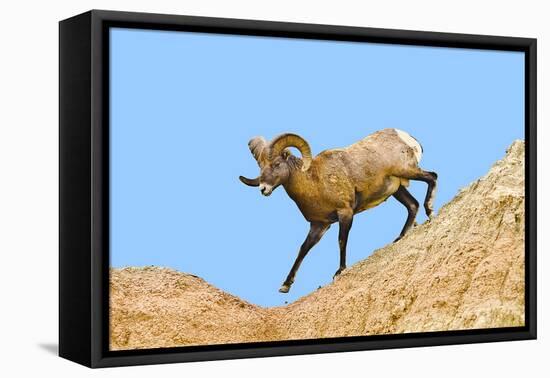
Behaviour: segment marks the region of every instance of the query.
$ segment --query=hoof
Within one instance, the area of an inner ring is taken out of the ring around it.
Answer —
[[[282,293],[288,293],[290,289],[290,285],[286,285],[284,284],[280,287],[279,292]]]
[[[339,268],[335,273],[333,277],[333,279],[334,279],[343,272],[346,268]]]
[[[435,215],[434,211],[432,210],[434,209],[427,208],[426,210],[425,208],[427,219],[428,217],[428,221],[433,219]]]

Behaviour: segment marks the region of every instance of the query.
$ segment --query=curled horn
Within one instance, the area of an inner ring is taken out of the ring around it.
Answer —
[[[259,136],[251,139],[248,144],[250,150],[261,169],[267,158],[268,143],[264,138]],[[260,177],[258,177],[251,179],[243,176],[239,176],[240,181],[246,185],[255,187],[259,186]]]
[[[251,139],[248,143],[249,148],[252,154],[260,167],[261,168],[263,164],[267,159],[268,142],[262,137],[261,136],[255,137]]]
[[[277,137],[272,140],[269,146],[268,153],[269,151],[268,157],[270,160],[274,157],[280,155],[285,149],[289,147],[293,147],[297,148],[300,152],[302,156],[302,171],[307,171],[311,165],[312,157],[311,150],[309,144],[301,137],[295,134],[290,133],[286,133]]]
[[[250,186],[255,187],[259,186],[260,181],[259,177],[253,179],[247,178],[243,176],[239,176],[240,181],[246,185]]]

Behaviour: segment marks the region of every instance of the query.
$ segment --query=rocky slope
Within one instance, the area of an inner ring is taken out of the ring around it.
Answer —
[[[461,190],[453,200],[443,207],[432,221],[416,227],[404,239],[376,251],[368,258],[349,268],[332,283],[284,307],[264,308],[253,305],[213,287],[198,277],[168,269],[150,267],[111,269],[111,349],[126,349],[310,338],[516,326],[524,325],[524,143],[516,140],[508,150],[505,158],[495,164],[487,175]]]

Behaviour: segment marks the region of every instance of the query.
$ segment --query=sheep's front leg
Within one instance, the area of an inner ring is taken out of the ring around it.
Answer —
[[[313,223],[313,221],[310,225],[310,230],[305,240],[301,246],[297,257],[286,279],[283,284],[279,290],[279,292],[284,293],[288,293],[292,284],[294,281],[295,275],[300,265],[304,258],[312,247],[319,242],[319,241],[330,226],[330,224],[320,223]]]
[[[339,230],[339,238],[340,258],[340,262],[339,269],[335,272],[334,277],[340,274],[346,267],[346,250],[349,232],[352,226],[353,218],[353,209],[346,209],[338,212]]]

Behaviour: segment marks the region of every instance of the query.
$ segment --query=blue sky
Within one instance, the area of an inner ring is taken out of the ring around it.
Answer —
[[[217,287],[253,303],[269,307],[290,302],[330,282],[338,266],[337,223],[304,260],[289,295],[278,292],[310,227],[281,186],[268,198],[261,196],[258,189],[244,186],[237,176],[255,177],[260,172],[246,145],[250,138],[259,134],[269,139],[285,131],[302,134],[316,154],[325,149],[347,146],[381,128],[394,127],[407,131],[422,143],[424,151],[421,167],[439,174],[436,210],[455,196],[458,190],[484,174],[514,140],[524,138],[523,53],[261,37],[123,29],[111,29],[111,163],[110,258],[112,267],[156,265],[198,275]],[[355,216],[348,244],[348,267],[396,238],[406,218],[406,209],[392,198],[379,206]],[[427,185],[413,181],[409,190],[422,203]],[[422,223],[426,216],[421,212],[417,220]]]

